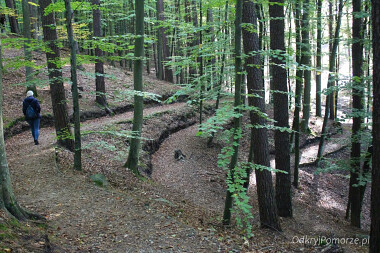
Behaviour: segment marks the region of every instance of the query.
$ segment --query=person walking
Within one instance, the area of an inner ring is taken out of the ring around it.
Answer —
[[[37,99],[32,96],[34,95],[33,91],[29,90],[26,95],[27,95],[23,102],[23,111],[25,118],[29,125],[31,130],[35,145],[39,145],[38,139],[39,135],[39,129],[41,116],[40,113],[41,110],[40,105]]]

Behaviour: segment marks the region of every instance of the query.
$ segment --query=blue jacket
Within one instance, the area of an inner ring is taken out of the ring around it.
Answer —
[[[23,102],[23,112],[24,116],[26,115],[26,111],[29,104],[31,104],[36,113],[37,113],[39,119],[40,118],[41,118],[40,112],[41,110],[40,105],[37,99],[32,96],[28,96],[30,97],[25,98]]]

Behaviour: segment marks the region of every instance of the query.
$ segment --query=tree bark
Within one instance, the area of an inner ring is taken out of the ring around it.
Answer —
[[[316,116],[320,117],[322,116],[321,101],[321,84],[322,64],[322,14],[322,4],[323,0],[317,0],[317,46],[316,67]]]
[[[342,14],[343,6],[343,0],[339,0],[339,12],[336,27],[334,36],[333,43],[330,53],[329,66],[329,71],[327,89],[331,88],[332,84],[332,82],[334,82],[335,77],[334,77],[336,70],[335,57],[336,59],[338,45],[340,40],[339,36],[340,32]],[[317,166],[319,167],[323,156],[324,148],[324,143],[326,138],[327,132],[327,127],[329,115],[330,104],[333,94],[329,93],[326,98],[326,102],[325,113],[322,128],[321,137],[318,150],[317,159]]]
[[[56,132],[58,145],[72,151],[74,150],[74,143],[71,137],[71,133],[66,101],[64,85],[63,84],[62,70],[59,65],[61,60],[60,57],[60,51],[57,45],[58,41],[54,13],[50,13],[47,15],[42,15],[41,19],[43,28],[44,41],[49,49],[46,53],[48,68],[50,89],[53,111]],[[53,2],[50,0],[39,0],[39,4],[41,13],[45,13],[45,9]]]
[[[235,32],[235,90],[234,105],[234,109],[236,113],[240,113],[241,98],[242,72],[242,62],[241,58],[242,52],[241,53],[242,31],[241,25],[242,21],[242,14],[243,0],[237,0],[236,7]],[[242,117],[240,116],[234,118],[234,122],[233,137],[232,141],[234,154],[233,152],[229,166],[229,172],[232,178],[232,181],[234,181],[234,177],[235,169],[238,164],[238,157],[239,145],[241,130],[241,123]],[[225,205],[223,219],[223,224],[227,225],[230,224],[231,216],[232,200],[232,196],[233,192],[228,189],[227,190]]]
[[[380,252],[380,200],[379,196],[380,192],[380,3],[376,0],[372,0],[372,29],[373,61],[373,113],[372,122],[373,120],[372,129],[372,142],[373,147],[372,174],[371,203],[371,220],[370,243],[370,253],[376,253]]]
[[[286,65],[285,58],[285,32],[283,0],[271,0],[269,5],[270,23],[270,47],[273,52],[280,52],[275,56],[271,55],[272,75],[272,83],[273,91],[274,113],[275,126],[281,128],[289,128],[288,96],[287,83],[287,76],[286,69],[281,66]],[[284,171],[286,173],[276,172],[276,202],[279,216],[286,217],[292,217],[291,177],[290,164],[289,133],[286,131],[275,130],[275,159],[276,169]]]
[[[299,173],[300,151],[300,118],[302,91],[302,78],[303,72],[301,68],[297,68],[296,73],[296,78],[295,101],[295,105],[293,125],[292,129],[294,130],[294,151],[295,155],[294,176],[293,183],[294,187],[299,188]],[[296,6],[295,10],[296,40],[296,60],[299,66],[301,64],[301,60],[302,48],[300,45],[301,41],[301,24],[300,20],[301,12],[300,10],[301,6]]]
[[[0,208],[5,210],[16,218],[20,220],[31,219],[43,219],[43,217],[37,214],[31,212],[23,208],[19,205],[13,192],[13,190],[10,176],[5,147],[4,135],[3,122],[3,96],[2,73],[2,64],[1,41],[0,37]]]
[[[95,64],[96,86],[96,101],[97,103],[105,108],[108,113],[109,111],[106,99],[106,92],[104,76],[104,71],[103,52],[97,45],[95,48],[95,54],[96,60]],[[93,33],[95,38],[99,40],[102,36],[101,27],[101,13],[99,7],[100,9],[100,0],[93,0],[93,5],[98,7],[93,9]]]
[[[75,43],[72,25],[72,17],[71,0],[65,0],[66,14],[66,25],[71,53],[70,59],[71,67],[72,96],[73,98],[73,108],[74,114],[73,112],[74,124],[74,137],[75,142],[74,157],[74,168],[77,170],[82,170],[81,153],[81,141],[80,122],[79,99],[78,89],[77,84],[77,75],[76,46],[77,44]]]
[[[255,170],[256,176],[258,201],[259,205],[260,220],[261,226],[276,230],[281,230],[280,224],[278,219],[277,210],[274,194],[271,172],[265,169],[263,170]],[[246,59],[247,82],[248,94],[253,95],[248,97],[249,106],[257,107],[260,113],[265,113],[265,92],[263,74],[261,70],[262,62],[259,54],[256,53]],[[267,128],[253,127],[251,139],[252,137],[254,140],[255,146],[253,150],[254,154],[254,163],[258,165],[269,167],[270,165]],[[247,55],[252,52],[259,52],[259,39],[257,33],[243,29],[243,37],[244,53]],[[244,0],[243,11],[243,23],[248,23],[253,25],[253,31],[257,31],[257,18],[254,3],[249,0]],[[266,124],[266,120],[257,113],[251,111],[250,116],[251,124],[255,126],[261,126]]]
[[[162,59],[163,63],[169,61],[170,55],[170,53],[168,41],[166,34],[166,30],[167,30],[164,26],[165,19],[164,10],[164,5],[163,0],[157,0],[157,14],[158,18],[160,21],[160,26],[159,30],[162,48]],[[173,76],[173,72],[170,66],[164,66],[164,71],[163,80],[170,82],[174,82]],[[160,63],[163,64],[162,62]]]
[[[8,15],[9,22],[10,24],[11,32],[17,34],[19,33],[18,22],[16,16],[12,15]],[[16,12],[16,8],[14,7],[13,0],[5,0],[6,6],[7,7],[10,9],[11,9]]]
[[[305,132],[309,130],[310,106],[311,84],[311,69],[307,69],[311,67],[311,47],[309,38],[310,28],[310,17],[309,19],[310,5],[309,0],[304,0],[303,5],[302,28],[302,54],[301,63],[304,68],[303,72],[304,78],[304,87],[303,106],[302,129]]]
[[[23,33],[25,40],[24,45],[24,49],[25,61],[30,62],[32,61],[32,55],[30,47],[31,39],[30,14],[30,10],[29,5],[27,0],[22,0],[23,21]],[[26,82],[28,82],[32,81],[32,76],[33,68],[26,64],[25,69]],[[34,92],[34,96],[37,97],[38,95],[35,85],[29,84],[28,85],[27,90],[31,90]]]
[[[135,49],[134,72],[134,90],[139,93],[143,92],[143,80],[142,76],[143,68],[144,44],[144,0],[135,0],[136,24],[136,33],[137,37],[135,41]],[[137,175],[141,175],[138,169],[139,154],[141,143],[140,139],[143,119],[143,96],[140,94],[135,94],[134,99],[134,114],[133,125],[132,130],[135,136],[131,138],[130,145],[129,153],[127,161],[124,166],[130,170]]]
[[[360,197],[360,188],[352,186],[358,184],[360,175],[361,153],[361,126],[363,122],[363,116],[359,114],[363,113],[364,84],[363,79],[363,45],[362,22],[362,17],[356,17],[355,14],[361,12],[361,0],[353,0],[353,11],[354,15],[353,18],[352,33],[353,35],[352,52],[353,86],[352,91],[353,107],[353,111],[355,114],[353,117],[352,132],[351,143],[352,141],[351,154],[351,171],[350,175],[352,179],[350,184],[351,198],[350,205],[351,203],[351,225],[360,228],[360,216],[361,212]]]

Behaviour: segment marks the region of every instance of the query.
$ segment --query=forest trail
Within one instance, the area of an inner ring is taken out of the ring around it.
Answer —
[[[325,173],[321,175],[315,173],[317,168],[313,162],[317,156],[319,141],[315,140],[303,145],[300,175],[300,189],[293,189],[293,195],[294,219],[282,219],[282,226],[284,230],[280,238],[275,236],[272,239],[273,234],[266,234],[264,230],[258,229],[259,220],[256,190],[255,173],[251,174],[249,194],[250,198],[250,203],[253,207],[254,220],[253,225],[258,227],[254,231],[255,236],[252,241],[257,245],[256,249],[268,247],[268,249],[276,249],[280,252],[303,252],[297,250],[297,245],[286,245],[296,236],[301,237],[306,235],[311,237],[318,235],[345,237],[352,237],[367,233],[363,230],[357,230],[349,226],[348,222],[344,221],[344,213],[346,205],[348,180],[344,178],[344,174]],[[226,188],[225,183],[226,178],[224,170],[216,166],[221,145],[217,144],[207,149],[207,139],[196,137],[198,126],[194,125],[172,135],[162,143],[161,147],[152,157],[153,170],[152,179],[167,187],[171,191],[193,205],[204,209],[219,215],[224,206]],[[325,157],[330,158],[335,155],[334,159],[347,159],[345,156],[347,152],[343,152],[350,135],[349,129],[344,126],[342,132],[339,131],[326,141]],[[367,190],[365,198],[364,226],[368,227],[369,215],[368,211],[369,203],[369,194]],[[242,141],[240,156],[242,161],[247,160],[248,142]],[[175,161],[172,156],[175,149],[179,149],[187,156],[181,161]],[[367,252],[366,247],[359,247],[353,248],[345,247],[345,252]],[[274,168],[274,155],[271,155],[271,164]],[[321,252],[322,248],[314,250],[309,252]],[[260,250],[256,252],[268,252]]]
[[[42,128],[40,134],[40,146],[35,146],[29,131],[24,132],[9,139],[6,143],[7,153],[14,189],[20,204],[46,216],[49,221],[49,236],[55,252],[166,252],[170,251],[193,252],[217,252],[219,248],[219,243],[215,238],[211,238],[199,231],[182,223],[175,219],[156,210],[151,207],[149,198],[139,199],[135,196],[109,189],[100,188],[89,182],[88,178],[82,174],[72,171],[65,174],[59,171],[55,161],[55,137],[54,128]],[[82,129],[87,130],[122,120],[132,119],[133,111],[111,117],[105,117],[85,122]],[[149,108],[145,110],[144,115],[181,107],[183,103],[168,105]]]

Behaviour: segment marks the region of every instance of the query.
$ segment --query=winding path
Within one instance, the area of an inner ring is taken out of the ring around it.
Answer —
[[[8,159],[15,192],[20,204],[47,216],[49,223],[49,234],[53,247],[54,252],[216,252],[220,250],[219,242],[214,238],[210,238],[208,233],[204,233],[154,209],[149,204],[149,199],[142,201],[131,194],[100,188],[90,183],[82,173],[75,172],[63,173],[58,170],[55,163],[55,133],[53,128],[42,128],[40,135],[40,145],[35,147],[29,132],[22,133],[11,138],[6,142]],[[132,118],[132,111],[112,117],[108,117],[87,121],[83,125],[83,130],[98,129],[100,126]],[[183,103],[178,103],[145,109],[144,115],[160,112],[185,106]]]

